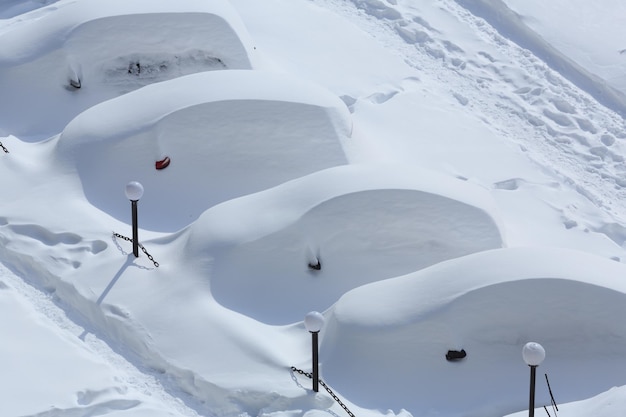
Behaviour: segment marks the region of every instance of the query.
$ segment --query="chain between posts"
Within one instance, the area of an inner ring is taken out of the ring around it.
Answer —
[[[551,403],[555,417],[557,416],[558,406],[554,398],[554,397],[549,381],[547,373],[544,373],[549,393],[551,399]],[[544,406],[544,408],[549,417],[551,417],[551,416],[546,406]]]
[[[1,141],[0,143],[0,147],[5,153],[9,153],[9,151],[2,143]]]
[[[155,267],[159,267],[159,263],[158,262],[154,260],[153,256],[148,253],[144,246],[140,243],[138,243],[138,247],[141,248],[141,249],[148,258],[151,262],[152,261]],[[117,237],[130,242],[132,243],[132,239],[115,232],[113,232],[113,236]]]
[[[340,399],[330,388],[326,383],[319,379],[319,384],[322,385],[331,396],[341,407],[351,417],[356,417]],[[293,371],[312,379],[312,374],[304,371],[292,366],[291,369]]]

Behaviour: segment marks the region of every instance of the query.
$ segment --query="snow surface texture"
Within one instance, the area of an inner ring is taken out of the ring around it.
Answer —
[[[115,198],[131,176],[150,190],[142,200],[143,226],[149,229],[170,232],[185,226],[207,208],[222,201],[261,190],[322,169],[348,163],[341,145],[351,134],[349,114],[343,102],[322,89],[284,76],[258,71],[241,71],[232,70],[200,73],[147,87],[95,106],[77,117],[68,125],[58,140],[57,158],[61,161],[69,155],[78,172],[86,196],[93,205],[122,220],[127,217],[127,203]],[[167,156],[172,167],[162,171],[155,170],[155,163]],[[159,105],[152,104],[156,96],[165,98]],[[119,166],[129,167],[120,171]]]
[[[247,49],[253,50],[241,29],[242,23],[226,1],[202,2],[195,1],[165,2],[149,6],[144,2],[129,2],[115,0],[105,5],[90,1],[62,1],[8,20],[0,32],[0,66],[2,73],[0,88],[12,101],[3,100],[0,109],[2,116],[2,128],[7,133],[25,135],[47,135],[59,131],[77,114],[98,103],[149,84],[200,71],[227,69],[252,69],[253,58]],[[70,83],[80,83],[80,94]],[[24,118],[24,112],[37,117]]]
[[[356,416],[485,416],[524,415],[528,406],[528,370],[520,354],[526,341],[540,342],[548,353],[538,372],[537,407],[551,406],[543,374],[547,373],[561,412],[569,416],[622,417],[625,405],[626,333],[619,319],[626,314],[624,272],[626,229],[623,100],[623,57],[617,36],[625,9],[611,0],[573,6],[563,0],[554,0],[548,14],[540,1],[442,0],[430,5],[407,0],[264,0],[135,2],[82,0],[30,1],[0,0],[0,125],[2,193],[0,204],[0,327],[4,338],[0,350],[2,415],[19,416],[242,416],[285,417],[346,414],[324,389],[314,394],[310,380],[290,367],[311,371],[311,339],[302,321],[307,311],[322,311],[326,321],[320,333],[320,375]],[[139,202],[139,239],[146,249],[135,259],[130,241],[130,211],[123,187],[130,180],[141,180],[146,192]],[[465,350],[468,356],[454,363],[445,360],[447,350]],[[574,32],[563,14],[588,16]]]

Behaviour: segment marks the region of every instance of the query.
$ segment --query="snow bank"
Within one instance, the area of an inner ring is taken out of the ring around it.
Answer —
[[[117,355],[103,342],[82,333],[83,329],[72,322],[50,297],[39,292],[13,275],[9,270],[0,265],[0,326],[4,342],[0,347],[0,365],[7,382],[3,384],[3,414],[15,416],[46,415],[65,416],[94,415],[121,416],[130,413],[134,416],[171,416],[181,408],[175,401],[167,402],[168,397],[157,382],[146,377]]]
[[[228,308],[271,324],[282,324],[300,321],[307,310],[325,310],[345,292],[364,284],[412,272],[438,262],[478,251],[502,247],[503,243],[497,220],[497,213],[486,191],[453,178],[418,169],[405,169],[395,166],[368,167],[353,165],[328,169],[254,195],[227,202],[204,213],[190,228],[190,235],[186,250],[192,260],[211,253],[211,290],[216,300]]]
[[[97,103],[149,84],[196,72],[220,69],[250,69],[253,65],[253,47],[239,18],[227,1],[204,2],[191,0],[155,4],[149,1],[127,2],[116,0],[105,3],[64,1],[37,10],[8,22],[0,34],[0,91],[4,97],[13,97],[0,103],[3,130],[11,134],[56,133],[73,117],[85,109]],[[18,117],[24,113],[32,114],[34,118]]]
[[[504,36],[530,51],[574,84],[592,96],[600,103],[616,112],[622,116],[626,115],[626,94],[618,88],[623,86],[623,82],[615,83],[615,86],[600,76],[606,74],[604,69],[600,74],[592,72],[589,68],[596,69],[601,67],[584,65],[571,58],[573,48],[580,48],[579,42],[572,48],[556,48],[528,26],[517,13],[508,8],[506,2],[499,0],[455,0],[460,4],[465,7],[472,13],[483,18],[492,25]],[[564,3],[562,9],[568,9],[573,8],[570,3]],[[558,17],[563,18],[563,14],[558,10]],[[514,4],[516,2],[508,1],[508,3]],[[545,25],[550,26],[550,20]],[[597,47],[594,45],[590,52]],[[612,61],[617,63],[617,58]],[[614,51],[616,55],[620,51]]]
[[[521,348],[529,339],[543,343],[549,355],[539,370],[548,372],[559,403],[591,396],[623,382],[625,336],[618,319],[624,316],[623,264],[574,252],[539,248],[495,250],[505,244],[498,212],[488,193],[499,197],[497,209],[517,208],[506,226],[535,245],[555,227],[575,227],[590,236],[597,228],[621,245],[620,224],[606,222],[595,229],[582,220],[598,222],[598,212],[558,191],[570,183],[554,173],[564,161],[543,165],[553,181],[539,180],[524,167],[500,171],[515,159],[471,126],[458,110],[461,105],[505,142],[528,131],[516,129],[514,108],[541,114],[560,90],[542,82],[536,72],[507,71],[525,66],[520,60],[497,62],[513,49],[490,41],[465,48],[486,33],[475,34],[454,24],[457,3],[443,2],[433,6],[445,19],[395,13],[406,1],[358,1],[370,16],[397,19],[404,49],[394,49],[386,28],[363,36],[353,24],[343,37],[340,18],[321,26],[330,12],[317,10],[309,0],[237,0],[260,33],[269,13],[272,27],[262,39],[284,68],[332,87],[355,110],[357,129],[370,135],[374,149],[396,148],[389,166],[346,166],[345,148],[355,144],[346,107],[329,93],[281,75],[235,70],[188,75],[220,67],[226,60],[202,49],[211,28],[222,27],[226,48],[242,46],[251,65],[253,51],[224,2],[82,2],[61,1],[2,23],[0,76],[3,98],[0,125],[9,132],[57,132],[84,108],[99,104],[75,118],[57,138],[32,145],[33,137],[0,136],[10,150],[0,165],[5,180],[0,221],[0,259],[21,275],[21,283],[32,282],[88,326],[70,337],[18,302],[0,274],[0,308],[20,313],[19,318],[0,321],[13,342],[1,347],[0,359],[19,359],[3,369],[13,373],[7,383],[30,383],[43,394],[31,403],[16,396],[9,406],[40,415],[58,414],[48,403],[68,415],[88,414],[125,415],[182,414],[169,410],[153,388],[105,359],[101,352],[84,352],[82,341],[105,340],[165,388],[202,415],[278,417],[344,413],[328,394],[312,394],[305,377],[290,372],[291,365],[310,370],[310,336],[300,321],[309,310],[323,310],[328,322],[321,332],[322,377],[358,416],[403,415],[438,416],[501,415],[526,408],[529,368],[521,361]],[[129,253],[131,243],[111,237],[110,229],[127,226],[130,212],[122,189],[129,180],[142,180],[147,190],[140,203],[140,239],[161,266]],[[558,100],[559,115],[548,117],[585,143],[600,113]],[[467,181],[400,166],[398,160],[437,168]],[[589,401],[589,408],[620,402],[619,389]],[[4,0],[0,16],[41,5]],[[456,364],[444,361],[446,350],[464,348],[469,356]],[[581,152],[570,159],[583,170],[600,165]],[[536,204],[554,205],[551,217],[528,209]],[[620,136],[606,136],[598,126],[597,139],[609,147]],[[583,146],[611,159],[615,149],[595,148],[591,142]],[[568,108],[589,116],[569,124]],[[169,155],[172,165],[157,172],[155,162]],[[539,383],[538,404],[549,404],[545,387]],[[314,1],[344,9],[348,1]],[[422,51],[431,58],[416,60],[407,50]],[[454,130],[428,128],[454,120]],[[596,240],[588,239],[580,246],[594,252]],[[510,107],[521,94],[529,106]],[[45,388],[50,371],[59,386]],[[416,119],[421,130],[397,121]],[[447,64],[464,77],[452,79]],[[81,79],[80,89],[68,85],[70,80]],[[479,85],[471,95],[461,86]],[[424,102],[437,111],[420,112]],[[55,362],[41,359],[53,350]],[[440,109],[443,116],[424,124]],[[585,192],[584,181],[570,181]],[[522,193],[535,186],[541,193]],[[606,204],[617,203],[613,192]],[[84,14],[73,22],[74,10]]]
[[[614,387],[605,392],[587,400],[573,402],[566,404],[558,404],[558,412],[569,417],[584,417],[592,415],[595,417],[610,417],[621,416],[626,406],[626,385],[619,387]],[[508,417],[523,417],[528,415],[526,409],[525,411],[509,415]],[[537,409],[535,414],[545,412],[541,409]],[[552,408],[548,406],[549,413],[553,412]]]
[[[626,14],[626,7],[621,0],[604,0],[592,3],[582,0],[569,0],[553,1],[547,4],[539,0],[504,0],[507,6],[520,16],[525,25],[532,29],[562,53],[621,92],[626,93],[626,61],[624,56],[626,52],[623,40],[622,24]],[[565,22],[575,22],[575,28],[573,28]],[[556,25],[555,22],[564,22]]]
[[[13,17],[33,10],[44,6],[48,3],[53,3],[57,0],[45,0],[41,1],[25,0],[3,0],[0,4],[0,19],[8,19]]]
[[[343,102],[323,89],[287,76],[259,71],[240,71],[232,70],[199,73],[152,85],[94,107],[80,115],[69,124],[58,140],[56,155],[61,164],[69,164],[76,167],[86,197],[96,207],[119,219],[128,219],[128,203],[123,194],[125,183],[135,179],[144,185],[145,193],[140,203],[142,228],[160,231],[174,231],[187,225],[209,207],[220,202],[264,189],[318,170],[347,163],[342,144],[350,135],[351,123],[348,111]],[[171,165],[164,170],[156,170],[156,162],[170,157]]]
[[[583,253],[559,249],[535,248],[517,248],[488,251],[441,263],[413,274],[361,287],[346,293],[327,314],[329,318],[322,349],[324,376],[360,406],[407,407],[419,415],[427,415],[434,410],[446,416],[487,414],[501,415],[525,408],[527,397],[528,370],[521,357],[522,346],[529,341],[537,341],[545,347],[547,356],[539,372],[547,372],[561,403],[594,395],[622,382],[621,370],[626,363],[623,353],[626,348],[626,332],[617,318],[626,314],[626,284],[622,278],[626,270],[623,264]],[[457,363],[446,362],[445,353],[450,350],[466,349],[467,358]],[[537,405],[551,404],[545,384],[538,385]]]

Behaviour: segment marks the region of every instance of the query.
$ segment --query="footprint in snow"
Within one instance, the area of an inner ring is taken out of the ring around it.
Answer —
[[[75,269],[81,266],[81,262],[75,258],[77,253],[84,253],[97,254],[103,251],[108,247],[107,243],[101,240],[86,241],[80,235],[69,232],[65,232],[55,233],[39,225],[31,224],[11,224],[7,218],[0,217],[0,227],[5,230],[17,236],[24,237],[28,239],[16,239],[22,246],[20,251],[27,252],[32,244],[39,245],[43,245],[50,248],[51,250],[48,256],[52,259],[61,264],[68,265]]]

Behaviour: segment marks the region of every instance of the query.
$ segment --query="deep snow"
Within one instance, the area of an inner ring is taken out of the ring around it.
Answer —
[[[0,216],[0,327],[5,340],[0,351],[3,414],[21,416],[133,415],[292,416],[346,413],[324,390],[313,394],[309,380],[290,367],[310,371],[310,339],[301,320],[311,310],[323,311],[326,322],[320,334],[321,376],[357,416],[502,416],[527,409],[528,369],[520,355],[527,341],[542,342],[547,352],[537,384],[537,406],[551,405],[543,374],[547,372],[562,414],[614,417],[622,414],[626,335],[617,318],[624,316],[624,161],[623,84],[617,76],[624,67],[617,34],[623,9],[610,0],[574,6],[559,0],[545,13],[543,2],[444,0],[422,5],[408,0],[265,0],[137,2],[76,0],[0,2],[0,94],[0,140],[9,153],[0,154],[3,183]],[[146,251],[134,258],[130,242],[111,233],[130,235],[130,209],[122,188],[131,179],[143,182],[146,192],[139,205],[140,240]],[[466,349],[468,357],[454,364],[443,357],[448,349]],[[574,31],[567,16],[578,13],[588,17]],[[171,166],[156,171],[155,162],[170,156]]]

